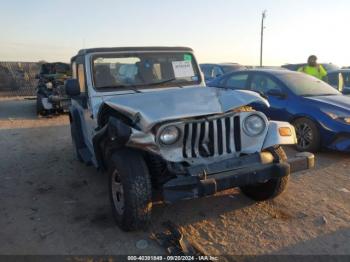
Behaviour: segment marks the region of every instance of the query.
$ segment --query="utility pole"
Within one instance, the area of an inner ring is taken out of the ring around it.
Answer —
[[[263,38],[265,26],[264,28],[264,20],[266,17],[266,12],[268,11],[264,10],[262,14],[261,27],[261,36],[260,53],[260,67],[262,67],[263,61],[262,62],[263,58]]]

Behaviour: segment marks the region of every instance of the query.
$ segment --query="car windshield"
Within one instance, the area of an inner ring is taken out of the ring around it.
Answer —
[[[316,78],[303,73],[283,73],[279,77],[287,86],[291,91],[297,95],[302,96],[312,96],[333,95],[339,95],[340,93],[331,86],[323,81]]]
[[[118,54],[96,55],[93,58],[92,64],[93,68],[93,78],[95,89],[132,89],[139,86],[143,88],[148,85],[153,87],[162,87],[178,85],[191,85],[200,83],[200,76],[197,64],[192,54],[183,52],[150,52],[138,53]]]

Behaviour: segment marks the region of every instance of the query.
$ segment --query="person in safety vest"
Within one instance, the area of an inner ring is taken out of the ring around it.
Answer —
[[[322,65],[317,63],[317,57],[314,55],[310,55],[312,56],[309,56],[307,65],[303,66],[298,69],[299,72],[302,72],[315,77],[321,80],[324,80],[327,75],[327,72]]]

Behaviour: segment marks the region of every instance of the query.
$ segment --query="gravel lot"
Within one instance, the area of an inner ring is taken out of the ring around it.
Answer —
[[[67,115],[50,118],[37,118],[35,114],[35,100],[0,100],[0,254],[164,254],[164,250],[153,241],[149,239],[150,233],[162,230],[162,221],[171,220],[182,226],[187,236],[198,243],[211,255],[234,254],[350,254],[350,155],[336,152],[324,152],[317,154],[316,168],[311,171],[294,174],[291,179],[288,190],[277,199],[263,203],[256,203],[243,196],[238,190],[230,190],[209,198],[187,201],[171,205],[158,204],[154,208],[152,225],[148,232],[124,233],[114,224],[109,205],[106,176],[93,168],[84,166],[75,160],[72,149]],[[145,249],[137,249],[136,241],[146,239],[148,244]],[[293,149],[288,149],[288,154],[294,154]]]

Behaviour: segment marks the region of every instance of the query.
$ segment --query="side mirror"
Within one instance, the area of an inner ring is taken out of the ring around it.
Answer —
[[[272,96],[277,97],[282,99],[286,98],[286,94],[284,93],[279,89],[270,89],[272,90],[268,90],[267,93],[268,96]]]
[[[72,97],[80,95],[80,87],[79,83],[77,79],[69,79],[65,81],[65,90],[67,95]]]

